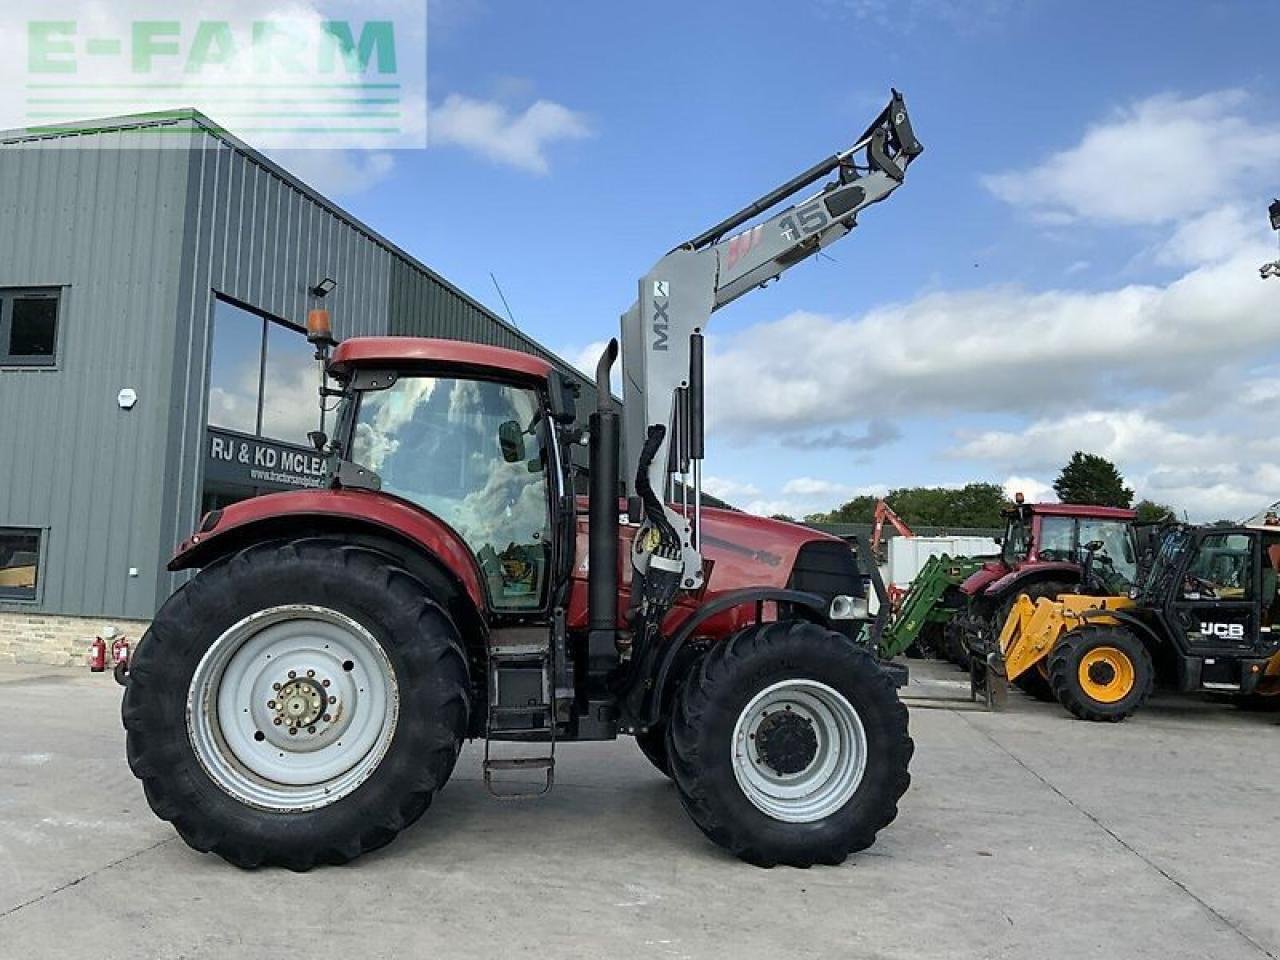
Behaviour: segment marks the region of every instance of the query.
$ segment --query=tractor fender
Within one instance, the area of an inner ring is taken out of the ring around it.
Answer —
[[[700,606],[683,621],[665,645],[662,655],[657,663],[645,708],[645,726],[651,726],[659,720],[662,706],[667,700],[675,664],[685,658],[687,650],[699,627],[715,616],[745,604],[770,602],[785,603],[808,614],[807,618],[823,624],[828,624],[828,601],[816,594],[780,588],[762,587],[735,590],[724,593]]]
[[[429,557],[462,588],[477,612],[486,610],[484,581],[473,554],[459,534],[437,517],[411,503],[388,495],[355,490],[321,489],[273,494],[249,499],[206,514],[196,532],[182,542],[167,566],[172,571],[200,568],[233,551],[261,540],[333,532],[375,533],[388,540],[404,544]]]
[[[1053,561],[1039,563],[1011,572],[987,585],[982,594],[985,598],[992,599],[1023,588],[1028,584],[1047,579],[1063,579],[1065,574],[1067,579],[1078,580],[1080,576],[1080,566],[1069,562]]]

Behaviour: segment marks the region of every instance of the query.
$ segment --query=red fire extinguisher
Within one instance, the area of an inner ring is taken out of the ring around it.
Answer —
[[[130,645],[127,637],[122,634],[117,634],[111,645],[111,652],[114,679],[122,686],[126,685],[130,658]]]
[[[106,644],[102,637],[95,637],[90,646],[87,655],[87,662],[89,667],[92,672],[104,672],[106,665],[106,655],[107,649]]]

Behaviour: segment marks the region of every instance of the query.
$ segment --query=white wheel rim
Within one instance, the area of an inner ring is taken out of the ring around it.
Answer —
[[[854,796],[865,772],[867,752],[866,734],[858,712],[841,693],[822,683],[802,678],[779,682],[758,693],[742,711],[735,726],[731,748],[734,773],[741,789],[754,806],[773,819],[791,823],[814,822],[836,813]],[[807,725],[815,740],[812,756],[801,770],[783,773],[774,769],[757,746],[759,735],[777,710],[789,715],[787,723]]]
[[[217,786],[241,802],[262,809],[291,812],[316,809],[349,795],[375,771],[392,741],[398,715],[398,688],[393,668],[380,644],[363,626],[340,612],[312,605],[288,605],[263,610],[240,621],[215,640],[197,666],[187,694],[187,723],[189,738],[199,763]]]

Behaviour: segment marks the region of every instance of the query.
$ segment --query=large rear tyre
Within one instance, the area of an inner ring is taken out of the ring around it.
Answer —
[[[467,727],[470,700],[467,668],[456,627],[421,582],[380,552],[325,539],[260,543],[208,567],[166,602],[135,654],[122,706],[129,762],[157,816],[172,822],[187,844],[246,868],[273,864],[302,872],[319,863],[342,863],[384,845],[421,816],[453,770]]]
[[[1034,602],[1042,598],[1056,599],[1060,595],[1071,592],[1075,587],[1071,584],[1059,581],[1045,581],[1040,583],[1035,583],[1005,599],[998,608],[992,624],[994,636],[998,639],[1019,596],[1025,595]],[[1042,662],[1025,671],[1012,681],[1019,690],[1036,700],[1043,702],[1054,702],[1056,697],[1048,679],[1047,665]]]
[[[1126,628],[1111,626],[1094,626],[1081,628],[1068,633],[1055,644],[1048,657],[1049,680],[1058,701],[1077,718],[1097,722],[1119,722],[1131,715],[1146,701],[1154,686],[1154,669],[1150,655],[1142,641]]]
[[[756,866],[834,864],[874,843],[876,833],[896,817],[898,800],[910,784],[909,764],[913,751],[906,713],[890,677],[879,668],[871,655],[841,635],[805,621],[785,621],[752,626],[715,645],[690,675],[677,698],[671,721],[671,768],[683,806],[709,839]]]

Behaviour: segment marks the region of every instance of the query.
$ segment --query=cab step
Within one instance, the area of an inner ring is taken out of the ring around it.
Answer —
[[[488,659],[489,691],[483,771],[486,790],[499,799],[523,799],[545,795],[554,784],[557,694],[554,672],[554,658],[548,630],[514,630],[494,631],[490,642]],[[545,744],[546,755],[494,756],[494,740]],[[494,777],[495,772],[540,772],[542,777],[533,782]]]

